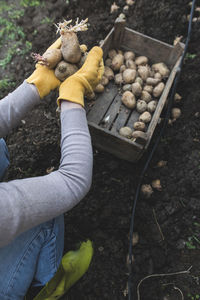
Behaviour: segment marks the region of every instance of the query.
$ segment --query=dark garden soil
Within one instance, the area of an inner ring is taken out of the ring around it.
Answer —
[[[187,55],[177,90],[183,99],[179,106],[182,111],[181,118],[167,128],[152,159],[143,179],[143,183],[151,183],[153,179],[160,179],[163,191],[155,191],[149,200],[139,198],[136,209],[134,229],[139,235],[139,242],[134,248],[134,258],[132,282],[133,286],[133,299],[150,300],[166,300],[199,299],[200,289],[200,126],[200,22],[193,22],[192,33],[188,53],[196,55]],[[94,148],[94,166],[93,183],[90,191],[77,207],[66,213],[65,251],[76,248],[79,242],[88,239],[93,240],[94,252],[93,259],[88,271],[70,290],[63,299],[74,300],[111,300],[126,299],[125,292],[128,279],[127,257],[129,244],[129,233],[131,213],[138,180],[149,152],[136,164],[129,163]],[[56,113],[56,93],[51,93],[41,105],[33,110],[12,133],[7,139],[11,157],[11,164],[7,179],[21,178],[46,174],[47,169],[51,167],[58,168],[60,156],[59,138],[59,119]],[[27,7],[25,15],[17,21],[23,28],[28,40],[32,42],[34,52],[42,53],[56,38],[55,25],[41,22],[43,18],[48,17],[56,23],[64,19],[89,18],[90,28],[79,35],[80,43],[84,42],[90,48],[104,39],[112,27],[118,14],[123,11],[124,0],[116,0],[116,4],[120,7],[117,13],[111,14],[110,9],[112,2],[103,0],[83,1],[74,0],[66,1],[61,0],[55,1],[45,1],[43,7]],[[187,16],[190,12],[189,0],[136,0],[127,13],[127,26],[135,30],[173,45],[176,36],[183,36],[182,42],[186,40],[188,24]],[[28,55],[24,61],[18,55],[9,66],[9,72],[15,75],[16,87],[34,70],[34,64]],[[157,276],[146,278],[139,287],[140,280],[149,275],[175,273],[188,270],[192,266],[190,273],[182,273],[169,276]],[[167,165],[161,168],[155,167],[160,160],[167,161]],[[150,151],[155,141],[154,137],[148,151]],[[139,288],[140,298],[135,293]],[[33,35],[35,28],[38,33]],[[200,6],[198,0],[196,6]],[[195,16],[200,13],[196,11]]]

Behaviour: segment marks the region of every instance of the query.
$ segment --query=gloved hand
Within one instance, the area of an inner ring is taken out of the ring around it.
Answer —
[[[74,74],[66,79],[60,86],[59,91],[59,96],[57,102],[60,107],[60,100],[65,100],[80,104],[84,107],[84,95],[87,96],[93,93],[94,89],[101,79],[104,72],[104,66],[102,57],[103,53],[102,49],[96,46],[91,49],[88,55],[85,62],[81,68]]]
[[[36,69],[32,74],[31,76],[26,79],[27,82],[35,85],[39,93],[41,99],[50,93],[50,91],[55,89],[60,86],[60,82],[55,75],[54,70],[50,70],[47,66],[42,65],[38,63],[37,65],[36,63]],[[46,50],[53,49],[59,49],[61,46],[61,39],[59,38]]]

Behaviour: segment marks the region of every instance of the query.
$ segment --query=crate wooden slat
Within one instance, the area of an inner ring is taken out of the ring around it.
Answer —
[[[182,53],[184,49],[184,44],[179,43],[175,46],[170,45],[125,27],[125,21],[118,18],[115,23],[114,26],[105,39],[101,44],[101,46],[104,52],[104,59],[106,58],[109,50],[113,48],[117,49],[121,49],[125,51],[131,50],[137,54],[135,55],[144,55],[148,57],[151,63],[162,62],[166,63],[170,70],[170,75],[167,81],[163,92],[158,102],[157,108],[152,117],[151,123],[147,125],[146,134],[146,138],[137,138],[136,140],[132,141],[119,135],[119,129],[124,126],[133,127],[134,122],[138,120],[139,114],[136,110],[131,110],[125,107],[122,103],[119,88],[112,82],[106,87],[104,93],[98,95],[92,106],[86,108],[87,112],[87,118],[90,131],[92,138],[93,145],[102,150],[107,151],[120,158],[132,162],[136,162],[148,147],[155,129],[160,118],[160,115],[166,102],[169,92],[177,72]]]

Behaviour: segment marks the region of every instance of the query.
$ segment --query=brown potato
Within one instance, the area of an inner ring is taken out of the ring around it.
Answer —
[[[135,61],[136,65],[144,65],[148,64],[148,58],[144,56],[140,56],[136,58]]]
[[[123,73],[126,69],[126,66],[124,64],[122,65],[121,66],[119,71],[121,72],[119,73]]]
[[[136,76],[135,82],[138,82],[142,87],[143,83],[143,79],[142,78],[138,76],[137,78]]]
[[[55,70],[55,75],[59,80],[63,81],[68,77],[74,74],[78,69],[78,67],[74,64],[69,63],[63,60],[57,65],[57,66]]]
[[[75,32],[71,31],[67,31],[62,34],[61,35],[61,50],[64,60],[71,63],[75,63],[74,64],[79,62],[81,57],[81,51],[77,36]]]
[[[131,109],[135,108],[136,104],[136,100],[134,94],[129,91],[125,91],[122,96],[122,100],[121,98],[123,104],[127,107]]]
[[[145,123],[149,123],[151,120],[151,114],[148,112],[146,111],[140,115],[139,120],[140,121]]]
[[[110,67],[106,66],[104,68],[104,76],[105,76],[110,80],[114,79],[114,73],[112,69]]]
[[[124,54],[124,59],[126,60],[130,60],[128,59],[134,60],[135,56],[134,52],[130,51],[126,51]]]
[[[136,70],[132,69],[126,69],[123,73],[123,81],[126,83],[133,83],[135,80],[136,74]]]
[[[140,96],[142,92],[142,87],[141,86],[138,82],[134,82],[132,85],[132,91],[135,96]]]
[[[147,81],[146,80],[149,76],[149,68],[146,66],[139,66],[138,71],[138,73],[143,80],[143,81]]]
[[[107,58],[105,61],[105,66],[106,66],[110,67],[112,63],[112,59],[111,58]]]
[[[150,102],[152,98],[150,93],[146,92],[148,91],[143,90],[141,94],[141,100],[143,100],[148,103],[149,102]]]
[[[151,94],[153,90],[153,86],[149,85],[145,85],[143,89],[143,91],[145,91],[149,93],[150,94]]]
[[[114,79],[116,84],[118,85],[122,85],[123,83],[122,73],[117,73],[119,74],[116,74]]]
[[[133,124],[133,128],[137,131],[145,131],[146,126],[144,122],[140,122],[138,121]]]
[[[157,104],[158,102],[155,100],[150,101],[147,105],[147,110],[151,113],[152,113],[156,110]]]
[[[173,120],[174,120],[178,119],[181,115],[181,110],[178,108],[174,107],[173,109],[172,107],[171,114]]]
[[[95,87],[94,91],[97,93],[101,93],[104,92],[104,85],[100,83]]]
[[[157,71],[154,75],[154,78],[159,80],[160,82],[162,79],[162,75],[158,72]]]
[[[147,85],[156,86],[159,82],[161,80],[154,78],[150,77],[149,76],[146,80]]]
[[[124,60],[124,56],[121,54],[117,54],[117,56],[116,54],[112,60],[112,62],[111,66],[112,70],[117,71],[119,71],[121,66],[122,64],[123,66]]]
[[[45,61],[46,59],[47,65],[50,69],[56,68],[54,67],[60,62],[62,58],[62,54],[60,49],[50,49],[48,50],[44,53],[42,57],[43,57]]]
[[[166,65],[167,64],[165,64],[161,62],[162,63],[157,63],[152,65],[152,70],[153,70],[160,73],[162,76],[164,78],[169,76],[170,71]]]
[[[114,57],[115,56],[117,55],[117,51],[114,49],[112,49],[108,51],[108,57],[112,60]]]
[[[162,82],[160,82],[153,90],[153,96],[156,97],[160,97],[160,96],[162,93],[165,87],[165,84]]]
[[[109,83],[109,81],[107,77],[103,75],[101,79],[100,83],[105,86]]]
[[[132,134],[132,129],[130,127],[126,126],[121,128],[120,127],[119,133],[120,135],[126,137],[127,138],[131,138]]]
[[[125,84],[125,86],[124,84],[122,88],[123,90],[124,91],[131,91],[132,89],[132,85],[130,84]]]
[[[127,62],[125,63],[127,68],[130,69],[134,69],[135,71],[137,67],[136,66],[135,62],[132,60],[130,59],[125,61]]]
[[[140,113],[142,113],[146,111],[147,109],[147,103],[143,100],[138,100],[136,106],[136,110]]]

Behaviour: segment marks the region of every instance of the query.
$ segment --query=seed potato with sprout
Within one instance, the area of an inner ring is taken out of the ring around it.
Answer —
[[[88,19],[82,20],[80,23],[78,17],[74,26],[70,25],[73,20],[65,21],[61,23],[55,24],[57,28],[57,34],[59,31],[61,38],[61,45],[60,49],[54,49],[52,48],[47,50],[42,56],[33,52],[31,55],[39,64],[44,65],[51,69],[55,69],[55,76],[62,81],[66,79],[69,76],[75,73],[83,64],[87,56],[87,45],[82,45],[80,46],[78,41],[77,34],[78,31],[85,31],[88,29],[87,24]]]
[[[65,21],[57,25],[57,32],[59,32],[61,36],[61,50],[64,60],[71,63],[77,63],[80,61],[81,55],[81,50],[76,33],[79,31],[86,31],[88,28],[86,22],[87,24],[88,19],[82,20],[79,24],[79,20],[77,17],[77,22],[76,20],[75,26],[68,26],[72,21],[73,20]]]

